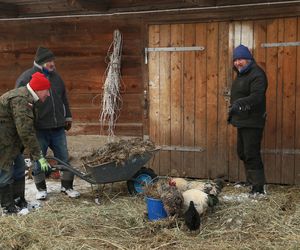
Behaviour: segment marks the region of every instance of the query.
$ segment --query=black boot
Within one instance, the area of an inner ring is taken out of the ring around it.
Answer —
[[[258,169],[260,170],[247,170],[247,176],[252,186],[252,188],[250,192],[250,194],[254,194],[257,193],[261,194],[265,194],[264,189],[265,179],[264,170],[262,169]]]
[[[265,194],[264,187],[263,185],[253,185],[251,190],[250,193],[251,194],[257,194],[255,193],[261,194]]]
[[[0,192],[1,206],[3,209],[5,213],[10,214],[18,213],[19,211],[15,205],[14,199],[13,196],[13,184],[9,184],[4,187],[0,188]]]
[[[42,181],[38,183],[35,183],[36,187],[38,191],[46,191],[47,189],[45,180]]]
[[[73,180],[61,180],[61,187],[67,190],[69,189],[73,189]]]
[[[28,203],[27,202],[25,199],[25,175],[23,178],[14,182],[13,185],[14,190],[13,197],[15,201],[16,207],[17,205],[20,209],[27,208]]]

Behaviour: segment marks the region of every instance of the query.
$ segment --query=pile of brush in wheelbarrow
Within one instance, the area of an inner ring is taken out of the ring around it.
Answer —
[[[130,194],[136,194],[143,193],[145,185],[149,184],[157,176],[151,168],[146,167],[146,163],[150,160],[159,149],[154,146],[154,144],[149,141],[145,141],[136,138],[128,141],[122,140],[115,143],[109,143],[103,147],[95,151],[90,155],[81,158],[86,172],[79,171],[78,168],[66,163],[55,157],[49,156],[46,158],[54,160],[58,163],[53,167],[59,170],[67,170],[73,173],[80,178],[92,184],[105,184],[123,181],[127,181],[127,187]]]

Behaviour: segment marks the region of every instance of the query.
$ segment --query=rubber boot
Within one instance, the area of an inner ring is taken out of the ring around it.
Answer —
[[[251,188],[250,194],[254,194],[257,193],[261,194],[265,194],[264,188],[265,182],[265,177],[263,168],[258,170],[247,170],[247,177],[248,177],[251,184],[252,186],[252,190]]]
[[[24,208],[27,208],[28,203],[27,202],[25,199],[25,175],[23,178],[16,181],[14,181],[13,186],[13,197],[15,201],[16,207],[17,205],[20,209]]]
[[[15,202],[13,196],[13,184],[9,184],[4,187],[0,188],[0,192],[1,206],[6,214],[14,214],[19,212],[19,211],[15,205]]]

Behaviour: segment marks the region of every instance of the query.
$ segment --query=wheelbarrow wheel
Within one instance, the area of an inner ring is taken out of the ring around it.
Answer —
[[[144,192],[144,188],[145,184],[151,183],[153,179],[157,177],[157,176],[154,171],[150,168],[142,167],[133,177],[132,179],[127,181],[127,186],[129,193],[134,195],[136,194],[140,194]]]

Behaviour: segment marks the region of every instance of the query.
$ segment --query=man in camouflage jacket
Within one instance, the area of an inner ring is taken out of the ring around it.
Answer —
[[[64,82],[58,73],[55,66],[55,57],[52,51],[47,48],[39,47],[36,52],[33,67],[23,72],[16,81],[16,86],[18,87],[26,85],[30,81],[32,73],[39,72],[44,73],[51,83],[50,93],[52,98],[48,98],[44,103],[37,104],[37,110],[34,122],[37,137],[44,155],[46,155],[49,147],[52,151],[54,156],[65,162],[69,162],[66,133],[71,127],[72,123],[72,116],[68,101]],[[74,174],[69,171],[61,171],[61,191],[70,197],[75,198],[79,197],[80,193],[73,189]],[[47,187],[45,179],[45,173],[41,173],[33,177],[37,188],[36,199],[43,200],[47,198]],[[15,164],[18,165],[17,162],[22,163],[21,159],[22,155],[17,157]]]
[[[17,155],[20,154],[23,148],[27,148],[31,156],[32,160],[38,162],[42,170],[46,171],[48,166],[46,161],[43,157],[38,140],[37,140],[33,123],[34,119],[34,106],[37,101],[44,102],[49,95],[50,81],[41,73],[37,73],[32,76],[32,80],[24,87],[8,91],[0,97],[0,153],[0,193],[1,207],[9,213],[16,213],[17,209],[15,205],[14,196],[15,191],[22,194],[20,198],[24,199],[25,179],[22,179],[19,184],[17,180],[14,184],[14,173],[13,162]]]

